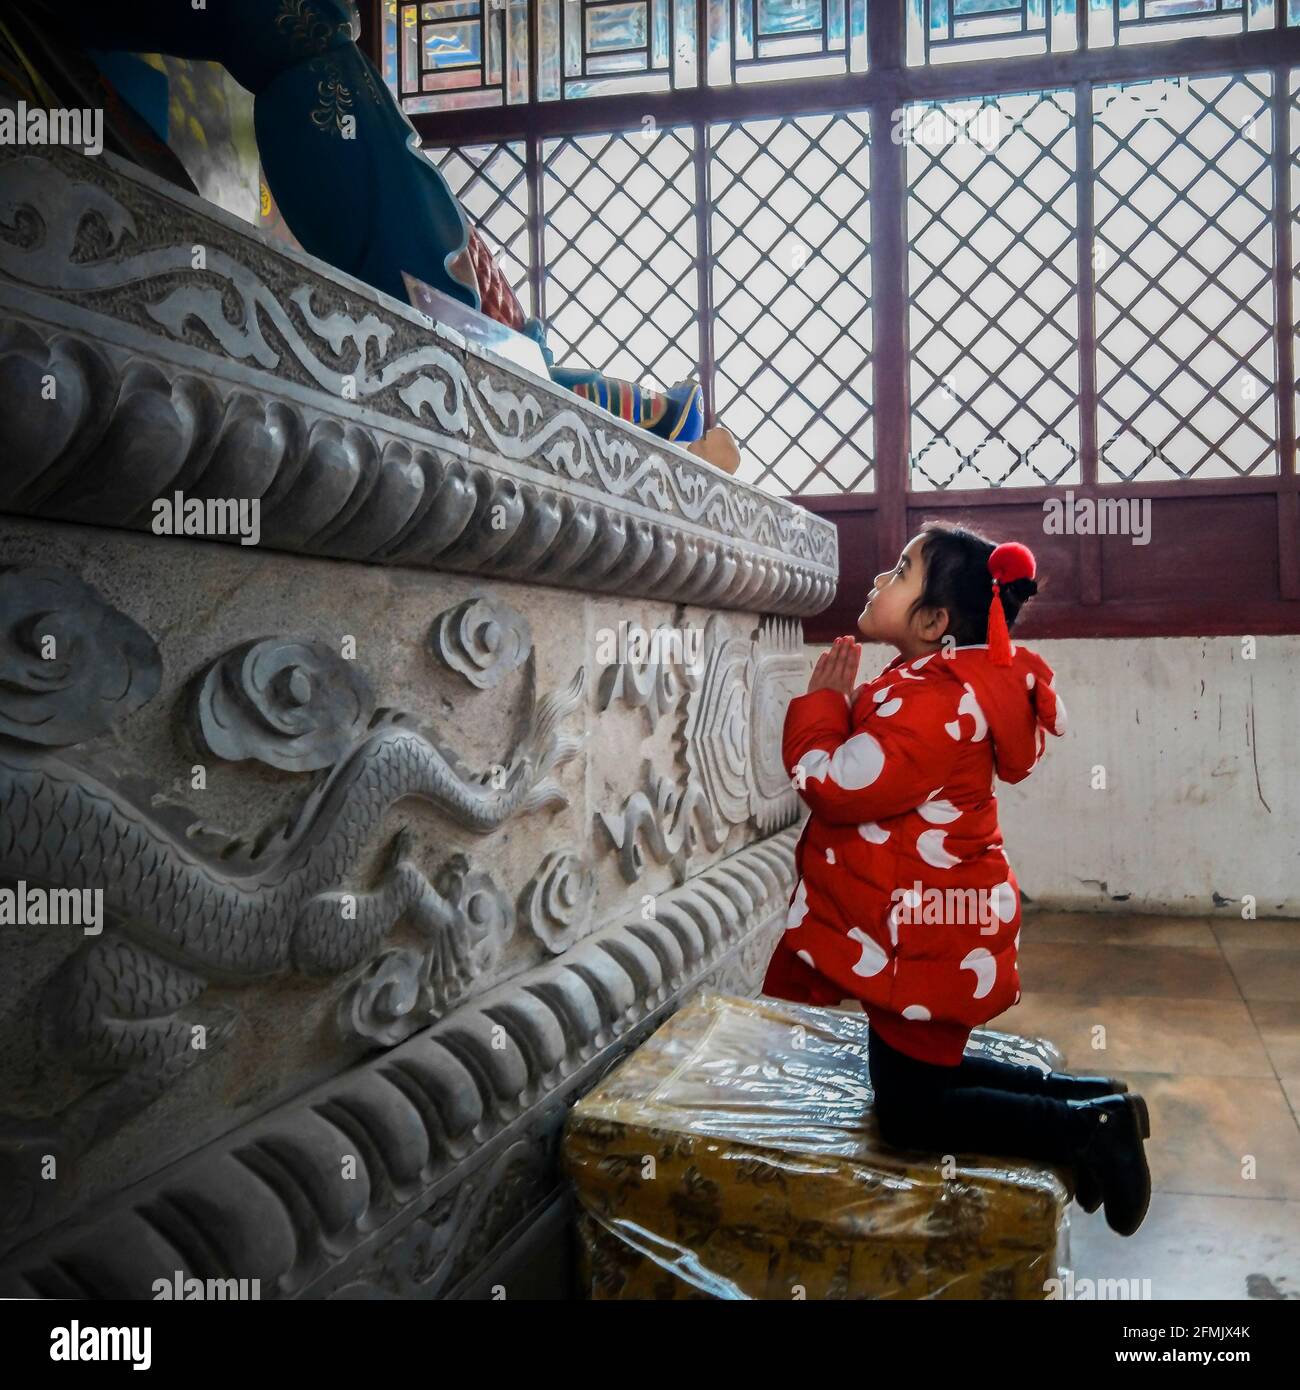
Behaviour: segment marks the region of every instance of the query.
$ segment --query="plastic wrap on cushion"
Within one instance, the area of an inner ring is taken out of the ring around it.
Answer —
[[[706,993],[686,1005],[574,1106],[565,1122],[564,1165],[577,1193],[581,1275],[584,1293],[596,1299],[873,1299],[900,1298],[1041,1299],[1068,1260],[1069,1173],[1033,1160],[957,1154],[945,1169],[942,1155],[892,1149],[881,1140],[875,1122],[867,1063],[868,1025],[861,1013]],[[1050,1044],[979,1028],[970,1049],[1054,1070],[1063,1060]]]

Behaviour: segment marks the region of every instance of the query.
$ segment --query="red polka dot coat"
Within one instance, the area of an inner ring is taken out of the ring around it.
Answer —
[[[1004,851],[994,790],[996,776],[1012,784],[1026,778],[1044,753],[1047,733],[1063,735],[1066,715],[1047,662],[1021,645],[1014,645],[1011,667],[992,666],[985,643],[907,660],[900,656],[851,697],[826,688],[791,699],[783,728],[783,762],[811,812],[796,848],[796,881],[783,934],[768,965],[763,992],[774,997],[837,1007],[848,996],[861,999],[873,1029],[889,1044],[923,1061],[952,1066],[960,1060],[972,1027],[986,1023],[1020,1000],[1017,956],[1021,915],[1018,882]]]

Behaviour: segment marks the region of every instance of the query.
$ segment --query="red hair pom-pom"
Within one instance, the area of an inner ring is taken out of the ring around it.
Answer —
[[[1016,542],[998,544],[989,556],[988,567],[993,577],[1002,585],[1023,578],[1033,579],[1036,574],[1036,560],[1027,546]]]
[[[989,556],[988,567],[993,578],[992,597],[989,614],[987,642],[990,664],[1008,666],[1012,665],[1012,650],[1000,594],[1000,585],[1024,578],[1031,579],[1036,576],[1036,563],[1033,554],[1025,545],[1015,542],[998,544]]]

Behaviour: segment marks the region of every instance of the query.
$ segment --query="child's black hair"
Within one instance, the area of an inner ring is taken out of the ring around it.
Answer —
[[[947,609],[949,621],[945,636],[953,636],[960,647],[986,643],[988,614],[992,598],[992,578],[987,563],[996,543],[965,527],[932,520],[921,527],[927,538],[921,547],[926,570],[922,596],[912,605],[911,614],[923,607]],[[1008,631],[1012,627],[1024,603],[1038,592],[1037,581],[1025,578],[999,586]]]

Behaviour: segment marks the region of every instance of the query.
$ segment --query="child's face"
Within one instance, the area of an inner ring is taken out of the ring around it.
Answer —
[[[930,649],[939,639],[947,624],[947,610],[921,609],[909,617],[909,611],[922,595],[925,579],[925,567],[922,550],[925,539],[923,534],[915,537],[903,548],[897,565],[891,570],[877,575],[858,623],[858,631],[868,639],[895,646],[906,655]]]

